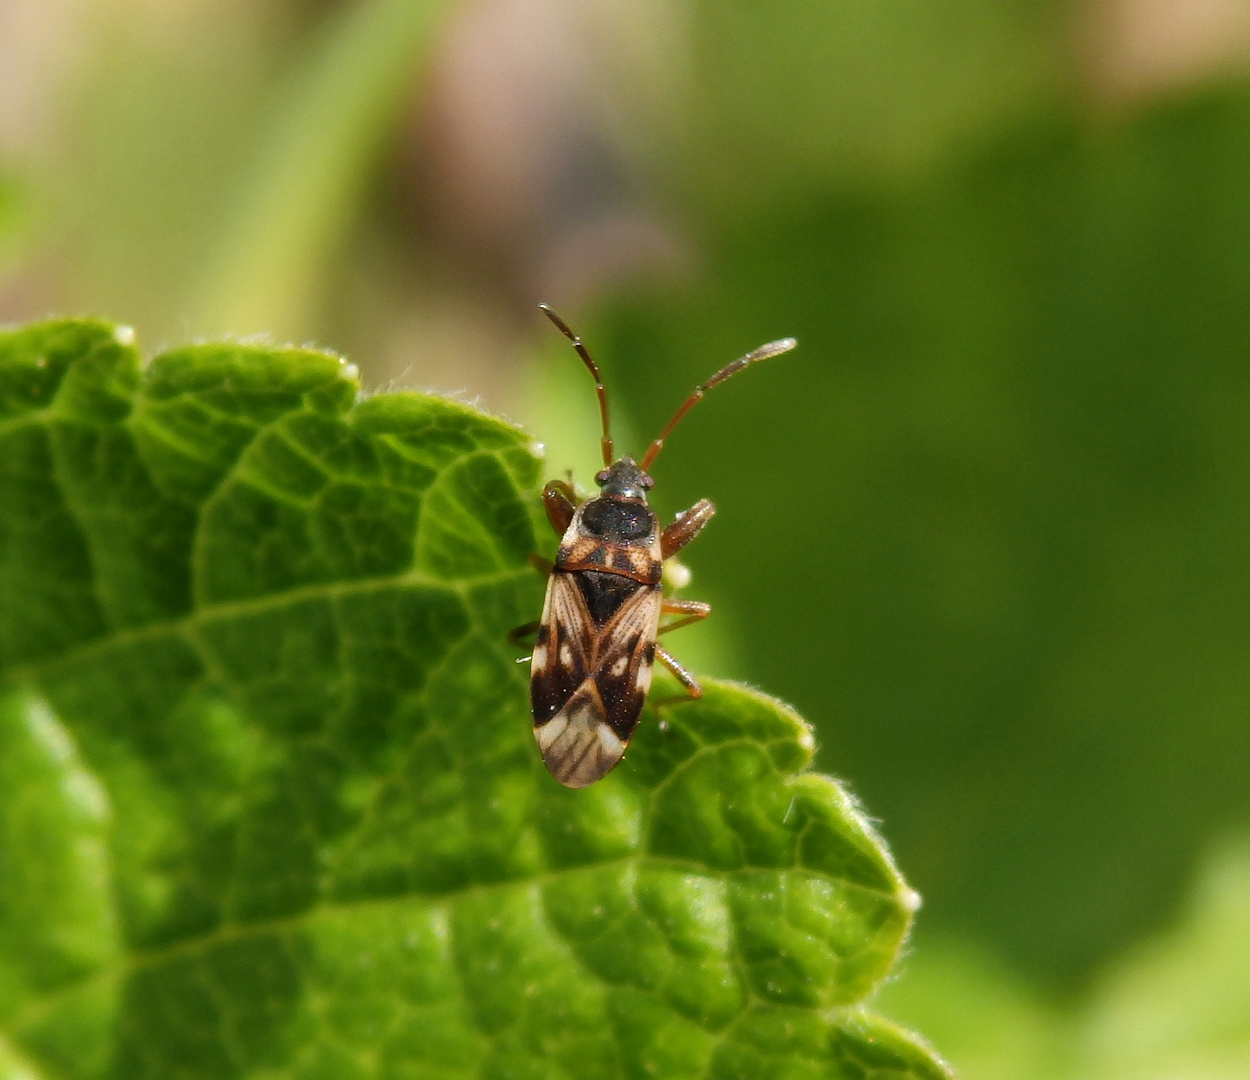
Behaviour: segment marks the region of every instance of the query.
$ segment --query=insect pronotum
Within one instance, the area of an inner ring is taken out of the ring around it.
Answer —
[[[561,539],[554,565],[534,560],[549,576],[541,620],[512,632],[517,637],[537,630],[531,661],[531,700],[535,737],[548,770],[564,786],[585,787],[607,774],[622,759],[650,688],[653,663],[657,660],[670,670],[693,699],[703,694],[698,682],[657,641],[658,635],[707,617],[711,608],[703,602],[665,599],[661,584],[663,563],[687,545],[716,513],[711,502],[703,498],[662,530],[646,500],[653,483],[648,471],[675,426],[708,390],[753,364],[795,348],[795,339],[787,338],[762,345],[714,373],[685,399],[637,464],[629,455],[614,460],[607,394],[598,367],[580,340],[550,307],[539,307],[567,338],[595,380],[602,425],[603,469],[595,477],[600,493],[579,503],[570,484],[553,479],[541,493],[549,521]],[[661,628],[661,615],[680,616]]]

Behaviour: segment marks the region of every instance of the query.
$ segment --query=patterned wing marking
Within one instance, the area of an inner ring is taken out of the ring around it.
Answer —
[[[531,704],[535,726],[543,724],[555,716],[589,675],[594,630],[573,575],[555,571],[550,577],[531,664]]]
[[[535,736],[547,768],[557,780],[568,787],[584,787],[605,775],[620,761],[637,722],[650,685],[656,633],[662,596],[659,587],[639,586],[623,599],[597,632],[583,590],[575,575],[556,573],[551,577],[532,665],[531,693]]]
[[[549,772],[562,784],[571,788],[585,787],[606,775],[623,757],[626,745],[603,720],[604,707],[592,679],[587,679],[557,715],[547,723],[535,727],[535,736]]]
[[[622,741],[628,742],[636,726],[651,683],[652,668],[662,597],[660,587],[642,588],[623,603],[596,637],[591,669],[605,712],[605,720]]]

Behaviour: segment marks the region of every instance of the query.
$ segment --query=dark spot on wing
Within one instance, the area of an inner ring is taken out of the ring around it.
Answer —
[[[579,614],[581,607],[574,585],[576,575],[567,574],[557,569],[549,580],[550,615],[539,629],[539,640],[546,650],[545,665],[532,670],[530,685],[532,713],[535,726],[540,726],[556,715],[586,678],[586,651],[585,634],[591,630],[584,616]]]
[[[602,626],[621,606],[631,596],[644,586],[632,579],[616,574],[588,570],[577,572],[574,576],[585,602],[587,610],[597,626]]]

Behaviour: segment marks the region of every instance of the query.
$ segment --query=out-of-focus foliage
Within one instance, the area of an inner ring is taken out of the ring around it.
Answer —
[[[59,284],[70,309],[120,310],[158,335],[270,333],[302,341],[325,327],[317,311],[376,170],[386,156],[450,9],[445,0],[373,0],[327,8],[321,19],[284,19],[280,3],[260,3],[228,12],[211,3],[171,5],[165,35],[144,25],[113,24],[98,10],[92,15],[109,47],[88,53],[66,92],[77,100],[59,140],[31,172],[48,245],[64,257]],[[194,49],[172,49],[180,34]]]
[[[1250,261],[1250,100],[1229,91],[1110,130],[1090,130],[1071,118],[1026,125],[905,193],[830,191],[765,214],[727,219],[706,233],[707,268],[696,286],[618,303],[593,340],[628,376],[617,383],[644,431],[657,427],[674,401],[717,363],[782,332],[799,337],[800,351],[719,391],[674,437],[657,466],[658,491],[674,505],[711,495],[724,511],[692,555],[723,617],[733,618],[750,671],[798,702],[820,730],[824,766],[848,776],[896,830],[901,853],[932,902],[925,916],[938,926],[988,937],[1036,972],[1070,976],[1157,920],[1210,829],[1250,817],[1247,630],[1250,572],[1243,554],[1250,524]]]
[[[1076,1080],[1237,1080],[1250,1074],[1250,845],[1243,840],[1223,844],[1205,861],[1183,918],[1176,928],[1134,951],[1099,980],[1080,1030]]]
[[[361,194],[408,102],[408,96],[450,5],[444,0],[386,0],[345,7],[323,27],[303,62],[288,75],[260,153],[240,191],[224,237],[204,277],[194,318],[198,326],[220,332],[293,331],[313,321],[313,305],[325,284],[327,266],[339,250],[346,228],[354,221]]]
[[[265,4],[238,7],[234,18],[215,17],[201,5],[168,5],[169,27],[152,18],[113,23],[102,8],[87,6],[88,31],[99,47],[85,50],[61,93],[70,101],[48,148],[26,167],[41,231],[41,257],[55,276],[56,312],[119,313],[157,340],[174,341],[203,330],[188,326],[191,300],[237,209],[234,200],[247,164],[261,152],[263,123],[276,75],[293,50],[285,34],[264,22]]]
[[[760,203],[788,203],[812,190],[869,173],[879,180],[911,173],[919,166],[1033,109],[1055,84],[1060,17],[1054,6],[1034,0],[902,0],[882,5],[843,0],[814,3],[809,0],[697,0],[686,21],[691,53],[690,101],[675,156],[681,167],[677,175],[695,212],[736,213]]]
[[[974,940],[923,936],[900,966],[900,972],[883,986],[874,1000],[882,1009],[924,1029],[957,1067],[960,1080],[1068,1080],[1074,1034],[1068,1015]]]
[[[15,235],[18,229],[20,204],[17,187],[11,180],[0,172],[0,273],[5,269],[11,256],[11,251],[15,243]]]
[[[908,960],[900,977],[885,986],[876,1001],[880,1007],[929,1032],[959,1066],[961,1080],[1240,1080],[1250,1073],[1250,849],[1244,841],[1219,845],[1204,861],[1178,924],[1110,964],[1078,1002],[1065,1008],[1043,999],[970,942],[924,942]]]

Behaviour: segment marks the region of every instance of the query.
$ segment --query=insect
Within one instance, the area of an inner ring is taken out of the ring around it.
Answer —
[[[676,425],[707,391],[756,362],[795,348],[792,337],[762,345],[713,374],[687,397],[637,463],[628,455],[614,460],[607,394],[598,367],[578,337],[546,304],[539,308],[568,339],[594,379],[601,417],[603,469],[594,477],[600,493],[579,503],[570,483],[553,479],[541,494],[548,520],[561,539],[554,565],[535,558],[535,565],[549,574],[541,620],[513,631],[514,638],[537,630],[531,661],[531,701],[535,737],[549,772],[566,787],[582,788],[605,776],[623,757],[651,685],[653,662],[658,661],[671,671],[692,699],[703,693],[695,678],[656,641],[659,635],[704,618],[711,612],[707,603],[664,598],[661,582],[663,563],[679,552],[700,532],[716,512],[712,502],[702,498],[662,530],[646,499],[653,482],[648,471]],[[661,615],[681,616],[661,628]]]

